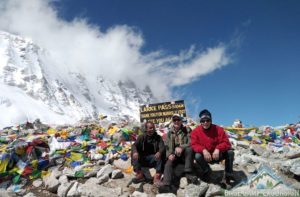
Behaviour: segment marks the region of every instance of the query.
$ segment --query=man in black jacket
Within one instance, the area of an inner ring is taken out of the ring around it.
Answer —
[[[164,162],[166,157],[166,151],[164,143],[162,137],[157,134],[155,130],[155,125],[151,122],[147,122],[145,125],[145,133],[138,136],[137,140],[132,146],[132,151],[131,155],[132,159],[131,161],[135,172],[136,172],[136,176],[133,182],[141,182],[146,180],[142,171],[141,172],[141,167],[155,167],[156,171],[153,181],[154,184],[156,184],[160,181],[161,175],[163,171]]]

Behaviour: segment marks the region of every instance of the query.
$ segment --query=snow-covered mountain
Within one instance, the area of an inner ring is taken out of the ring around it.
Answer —
[[[55,60],[49,51],[40,47],[29,39],[27,39],[5,32],[0,32],[0,127],[8,126],[34,120],[38,118],[43,122],[53,124],[74,123],[78,121],[87,119],[92,120],[97,118],[99,113],[114,116],[119,116],[128,115],[137,120],[139,116],[138,110],[140,105],[156,101],[149,87],[145,87],[143,90],[139,89],[133,81],[124,79],[119,81],[113,81],[99,73],[96,78],[91,78],[83,75],[83,72],[77,72],[73,70],[62,67],[62,63]]]

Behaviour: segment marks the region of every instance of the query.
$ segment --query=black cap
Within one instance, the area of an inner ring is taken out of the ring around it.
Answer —
[[[206,109],[202,110],[199,114],[200,120],[205,119],[210,119],[211,121],[212,118],[211,113]]]

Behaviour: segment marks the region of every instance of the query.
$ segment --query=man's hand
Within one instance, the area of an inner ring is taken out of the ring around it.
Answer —
[[[210,162],[212,161],[212,157],[210,153],[205,149],[203,150],[203,154],[205,161]]]
[[[217,161],[218,159],[219,161],[220,153],[219,149],[215,149],[212,155],[213,159]]]
[[[156,161],[160,160],[161,155],[160,152],[157,152],[154,156]]]
[[[170,154],[168,158],[168,160],[174,161],[173,160],[175,159],[175,155],[174,154]]]
[[[179,157],[181,156],[183,149],[180,147],[176,147],[175,150],[175,155]]]
[[[134,160],[138,160],[139,155],[136,151],[136,153],[133,153],[133,158]]]

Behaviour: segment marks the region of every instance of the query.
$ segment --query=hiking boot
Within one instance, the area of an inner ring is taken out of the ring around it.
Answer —
[[[136,171],[136,175],[135,178],[133,178],[132,182],[136,184],[139,183],[146,181],[144,174],[143,175],[142,171],[138,171],[137,173]]]
[[[236,179],[233,173],[231,172],[232,173],[225,172],[225,176],[223,176],[223,178],[220,184],[223,189],[227,189],[227,190],[232,188],[233,183],[230,181],[234,181],[235,183]]]
[[[208,172],[206,172],[201,176],[201,180],[203,180],[205,182],[211,182],[212,180],[212,171],[210,168],[206,171]]]
[[[199,178],[191,173],[185,173],[185,177],[187,178],[187,182],[190,184],[198,184],[199,183],[198,179]]]
[[[171,185],[161,184],[158,188],[159,193],[174,193],[174,191]]]
[[[154,185],[159,185],[161,177],[161,174],[160,173],[157,173],[154,175],[153,182]]]
[[[231,180],[236,181],[236,177],[235,177],[233,172],[225,172],[225,179],[227,183],[230,183]]]

